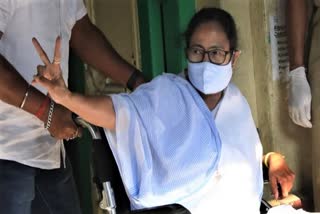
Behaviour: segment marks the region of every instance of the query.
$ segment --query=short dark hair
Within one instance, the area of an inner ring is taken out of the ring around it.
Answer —
[[[186,46],[189,47],[190,41],[193,34],[197,28],[198,27],[202,24],[210,22],[215,22],[219,24],[222,28],[224,32],[225,32],[230,43],[230,48],[231,50],[235,50],[237,48],[238,38],[236,29],[236,25],[233,18],[229,13],[224,10],[217,8],[204,8],[200,10],[192,17],[192,18],[189,23],[187,29],[185,33]]]

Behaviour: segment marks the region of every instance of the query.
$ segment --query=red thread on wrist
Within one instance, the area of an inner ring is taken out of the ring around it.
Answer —
[[[45,111],[48,107],[50,102],[50,99],[47,95],[46,97],[41,104],[39,108],[35,114],[36,117],[40,119],[41,119],[41,118],[43,115]]]

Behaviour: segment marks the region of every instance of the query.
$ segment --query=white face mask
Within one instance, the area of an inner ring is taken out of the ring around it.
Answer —
[[[214,94],[220,92],[226,88],[231,80],[232,76],[232,68],[231,61],[229,64],[225,65],[216,65],[209,62],[194,63],[188,62],[188,73],[189,79],[194,86],[196,88],[200,91],[205,94]]]

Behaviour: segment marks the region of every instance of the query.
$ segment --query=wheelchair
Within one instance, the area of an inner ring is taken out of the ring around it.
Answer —
[[[126,193],[114,158],[111,150],[108,144],[102,128],[94,126],[90,124],[81,118],[73,114],[73,118],[76,123],[89,131],[92,138],[93,180],[97,188],[100,200],[99,207],[107,214],[192,214],[185,208],[178,204],[173,204],[162,206],[139,210],[135,210],[131,211],[130,207],[130,203]],[[271,207],[266,200],[262,200],[260,208],[260,214],[266,214]],[[263,173],[264,178],[267,178],[268,170],[265,166]]]

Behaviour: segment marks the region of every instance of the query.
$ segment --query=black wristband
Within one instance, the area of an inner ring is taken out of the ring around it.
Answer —
[[[141,77],[143,78],[142,72],[137,69],[135,69],[128,80],[126,86],[129,90],[133,91],[135,85],[138,78]]]

